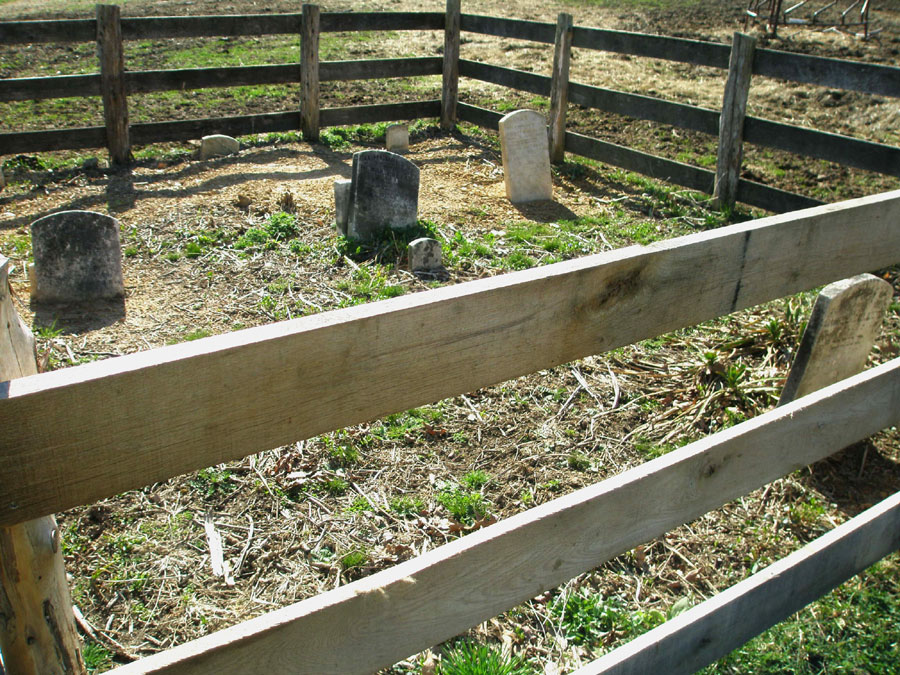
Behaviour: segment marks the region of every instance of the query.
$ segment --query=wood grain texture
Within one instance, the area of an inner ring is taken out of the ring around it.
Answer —
[[[566,132],[566,151],[655,178],[693,189],[708,194],[712,193],[714,178],[713,172],[686,164],[645,153],[612,143],[592,138],[571,132]]]
[[[0,133],[0,147],[4,148],[4,153],[13,154],[69,149],[100,148],[105,147],[106,133],[104,127],[84,127],[56,130],[7,133]]]
[[[321,14],[321,32],[407,30],[443,30],[445,26],[445,16],[443,12],[336,12]]]
[[[0,651],[7,672],[19,675],[79,675],[86,672],[80,649],[60,544],[60,534],[53,516],[46,516],[8,527],[0,527]],[[12,302],[8,280],[9,260],[0,254],[0,379],[9,380],[37,373],[34,338],[18,314]]]
[[[813,129],[747,116],[744,123],[743,136],[746,142],[780,149],[806,156],[894,176],[900,176],[900,148]]]
[[[122,18],[122,28],[124,39],[128,40],[172,38],[260,35],[299,34],[301,30],[301,14],[275,14],[191,16],[145,17]]]
[[[457,114],[459,78],[460,30],[460,0],[446,0],[445,31],[442,73],[441,120],[441,128],[445,130],[451,130],[456,126]]]
[[[299,81],[300,73],[300,64],[282,64],[278,65],[246,66],[146,71],[129,71],[124,74],[127,93],[145,93],[157,91],[188,90],[216,87],[223,87],[266,84],[295,83]]]
[[[613,113],[667,124],[714,135],[718,133],[719,112],[691,105],[677,103],[653,97],[623,92],[572,82],[569,85],[569,101],[574,104],[599,109]]]
[[[721,658],[763,631],[788,617],[900,547],[900,493],[897,493],[782,560],[599,659],[575,671],[573,675],[668,673],[673,675],[693,673]]]
[[[93,75],[73,75],[49,77],[11,78],[0,79],[0,101],[31,100],[43,100],[68,97],[100,96],[100,77],[98,73]]]
[[[321,110],[320,121],[322,126],[331,126],[389,121],[407,120],[439,117],[441,108],[441,101],[436,99],[431,101],[393,103],[346,107],[326,108]]]
[[[451,637],[671,529],[783,475],[821,458],[900,420],[900,361],[895,361],[613,477],[520,514],[372,576],[119,669],[117,675],[273,672],[312,673],[369,673]]]
[[[410,77],[428,75],[437,75],[442,73],[442,59],[438,57],[422,57],[418,58],[377,59],[319,62],[319,81],[375,79],[381,78]]]
[[[461,30],[475,33],[540,42],[553,45],[555,36],[555,25],[550,23],[464,14],[461,17]]]
[[[893,97],[900,97],[900,67],[873,64],[764,49],[758,49],[754,55],[753,74],[799,82]]]
[[[545,96],[550,94],[552,78],[518,70],[470,60],[460,59],[459,66],[461,76],[533,93]]]
[[[299,129],[300,117],[299,112],[281,112],[229,117],[136,124],[131,126],[131,137],[135,143],[143,144],[155,142],[198,139],[205,135],[220,133],[235,136],[257,133],[284,131],[295,131]]]
[[[714,197],[719,208],[734,208],[737,196],[737,185],[740,177],[743,152],[743,133],[751,76],[752,59],[756,40],[751,36],[739,33],[734,33],[731,56],[720,116]]]
[[[24,21],[0,21],[0,44],[22,44],[56,42],[64,43],[75,42],[93,42],[96,38],[96,19],[81,19],[77,20],[46,20]]]
[[[583,48],[655,58],[720,68],[728,68],[730,50],[727,45],[686,39],[593,28],[575,27],[573,37],[573,46]]]
[[[198,469],[465,392],[638,341],[900,260],[900,190],[796,213],[762,219],[641,247],[632,247],[516,273],[214,337],[0,384],[0,476],[0,524],[9,524],[72,507]],[[255,392],[253,397],[234,397],[235,386]],[[56,424],[44,423],[46,410],[54,411]],[[422,377],[438,369],[442,378]]]
[[[503,114],[466,103],[460,102],[458,106],[458,113],[461,121],[469,122],[488,129],[498,130],[499,126],[499,121],[503,116]]]
[[[320,112],[319,99],[319,48],[320,16],[319,7],[315,5],[303,4],[302,11],[303,16],[301,40],[301,98],[300,102],[301,124],[302,133],[305,140],[311,142],[317,141],[319,137]]]
[[[573,21],[572,14],[562,13],[558,15],[554,46],[554,56],[550,96],[549,123],[548,127],[549,149],[551,162],[559,163],[564,161],[565,149],[565,131],[568,100],[569,77]]]
[[[128,119],[127,95],[125,85],[124,52],[120,20],[120,10],[118,5],[96,5],[97,25],[97,46],[100,63],[100,87],[103,104],[106,135],[106,143],[112,163],[120,165],[128,164],[132,158]]]
[[[781,189],[744,179],[739,179],[737,187],[737,200],[748,205],[760,207],[776,213],[785,213],[814,207],[823,204],[821,200],[790,192]]]

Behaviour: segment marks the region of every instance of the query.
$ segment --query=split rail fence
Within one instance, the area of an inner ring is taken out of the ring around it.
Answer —
[[[0,528],[7,528],[192,471],[562,364],[900,261],[900,190],[739,224],[641,247],[636,246],[517,272],[0,383]],[[452,637],[715,508],[900,421],[900,359],[895,359],[628,471],[502,521],[374,575],[120,668],[118,673],[350,673],[375,671]],[[688,672],[708,663],[900,547],[900,492],[797,553],[627,646],[581,672]]]
[[[241,134],[301,130],[309,141],[317,140],[320,127],[440,116],[445,129],[460,120],[495,129],[501,114],[458,101],[460,76],[551,97],[550,134],[553,161],[561,161],[566,151],[716,196],[720,203],[732,206],[735,200],[779,212],[805,208],[822,202],[739,177],[744,141],[893,176],[900,176],[900,148],[746,115],[747,96],[753,75],[900,98],[900,68],[755,48],[754,38],[736,33],[732,46],[677,38],[574,26],[570,14],[560,14],[557,24],[460,14],[460,0],[448,0],[446,12],[400,13],[320,13],[318,6],[304,5],[301,14],[225,16],[120,18],[118,6],[98,5],[94,20],[0,22],[0,42],[7,44],[97,41],[100,74],[0,80],[0,101],[102,95],[106,126],[0,134],[0,154],[70,149],[107,147],[114,162],[129,162],[132,144],[190,140],[209,133]],[[614,52],[729,70],[721,111],[713,110],[569,81],[569,59],[572,48]],[[122,40],[277,34],[301,35],[301,63],[295,64],[147,71],[126,71]],[[206,119],[128,124],[128,94],[242,85],[296,83],[299,77],[301,93],[296,111]],[[716,172],[564,130],[569,103],[719,136]],[[444,30],[444,56],[331,62],[318,60],[320,33],[362,31]],[[319,108],[320,82],[433,75],[443,74],[441,96],[432,100],[347,107]],[[460,58],[460,31],[555,45],[552,77]]]

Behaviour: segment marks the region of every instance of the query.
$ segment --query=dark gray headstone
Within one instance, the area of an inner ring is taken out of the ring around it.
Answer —
[[[66,211],[45,216],[31,224],[34,272],[31,294],[33,300],[43,302],[79,302],[124,296],[124,290],[118,220],[106,215],[87,211]]]
[[[383,150],[367,150],[354,154],[352,169],[352,179],[347,229],[349,237],[363,240],[370,239],[384,228],[405,229],[414,226],[417,221],[417,214],[419,183],[419,168],[402,156]]]
[[[335,225],[339,234],[346,236],[349,212],[349,208],[351,180],[345,179],[335,181],[334,186],[335,212]]]

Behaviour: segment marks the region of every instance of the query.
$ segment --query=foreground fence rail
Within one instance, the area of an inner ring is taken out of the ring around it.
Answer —
[[[102,65],[100,74],[0,80],[0,101],[103,95],[108,126],[0,134],[0,146],[8,153],[108,147],[115,162],[129,162],[131,143],[180,141],[212,133],[246,134],[302,130],[308,140],[317,140],[319,127],[440,116],[445,129],[459,120],[494,126],[494,118],[457,102],[460,76],[546,96],[555,94],[551,118],[554,160],[560,161],[564,149],[582,155],[578,148],[591,147],[588,157],[704,192],[730,206],[736,200],[778,212],[815,205],[819,201],[738,178],[744,141],[893,176],[900,176],[900,148],[845,136],[747,116],[744,109],[752,75],[900,98],[900,68],[754,48],[751,39],[736,40],[746,51],[740,60],[731,58],[737,47],[694,40],[573,26],[568,15],[565,31],[555,24],[460,14],[460,0],[449,0],[445,13],[322,13],[308,4],[300,14],[223,16],[125,18],[98,8],[97,20],[0,22],[0,43],[88,42],[112,31],[120,40],[247,35],[298,35],[304,56],[298,64],[146,71],[107,72],[116,66]],[[722,99],[744,102],[730,118],[730,133],[721,135],[716,172],[602,142],[584,143],[564,133],[568,103],[711,134],[718,135],[723,112],[568,81],[568,58],[572,48],[608,51],[724,69],[746,63],[746,77],[733,79]],[[170,90],[301,82],[298,111],[127,125],[127,95]],[[445,30],[444,56],[333,62],[319,62],[318,34],[362,30]],[[444,74],[437,111],[433,101],[319,109],[319,84],[326,81],[426,76]],[[460,31],[555,45],[557,66],[549,77],[460,58]],[[121,81],[122,94],[111,98],[104,90],[103,81]]]
[[[0,526],[7,527],[188,472],[594,354],[900,260],[900,191],[732,226],[642,247],[633,247],[538,268],[0,383]],[[370,672],[451,637],[718,506],[900,421],[900,358],[608,479],[507,519],[386,571],[118,669],[122,673]],[[818,583],[805,585],[805,599],[863,568],[894,540],[874,541],[860,556],[847,556],[843,530],[820,545],[824,553],[799,558],[799,565],[841,562]],[[898,506],[890,500],[862,520],[848,541],[869,540],[896,520]],[[765,607],[754,626],[775,623],[786,610]],[[445,378],[421,377],[438,365]],[[234,397],[235,385],[256,395]],[[446,327],[422,332],[421,325]],[[50,410],[55,424],[44,423]]]

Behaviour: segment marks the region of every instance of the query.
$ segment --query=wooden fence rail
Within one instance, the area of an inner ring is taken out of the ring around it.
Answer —
[[[460,14],[459,0],[449,0],[446,13],[321,13],[307,4],[302,14],[230,16],[115,18],[108,29],[96,20],[0,22],[0,40],[9,43],[94,40],[100,30],[117,29],[123,39],[281,34],[303,35],[303,60],[298,64],[124,72],[108,76],[108,81],[122,83],[122,93],[105,99],[107,127],[0,134],[0,146],[8,153],[109,146],[113,159],[124,162],[130,158],[130,143],[192,139],[189,132],[242,134],[296,129],[283,125],[295,116],[284,113],[128,126],[126,95],[158,91],[258,84],[281,84],[301,81],[300,126],[309,140],[317,139],[320,125],[384,121],[434,108],[431,102],[390,107],[369,105],[355,113],[348,109],[320,110],[318,102],[319,84],[324,81],[444,75],[440,114],[442,127],[450,129],[457,119],[488,119],[493,126],[493,117],[457,105],[459,75],[544,96],[562,96],[553,110],[553,159],[560,162],[564,148],[573,153],[588,147],[589,157],[716,195],[722,204],[733,204],[734,199],[776,211],[820,202],[737,178],[744,141],[900,177],[900,148],[741,115],[734,120],[735,133],[722,135],[716,176],[711,181],[707,171],[600,141],[590,142],[564,133],[567,103],[716,135],[723,115],[718,111],[568,81],[568,54],[572,47],[616,52],[726,69],[732,49],[725,45],[684,39],[571,26],[560,33],[555,24]],[[756,49],[747,65],[751,74],[900,97],[900,68]],[[446,31],[444,57],[318,62],[318,33],[325,32],[372,30],[442,30]],[[554,76],[548,77],[459,58],[460,30],[556,45]],[[0,80],[0,101],[105,95],[102,74]],[[739,91],[726,92],[726,97],[745,96],[750,81],[746,77]],[[314,34],[304,26],[315,18]],[[558,81],[564,71],[566,83]]]

